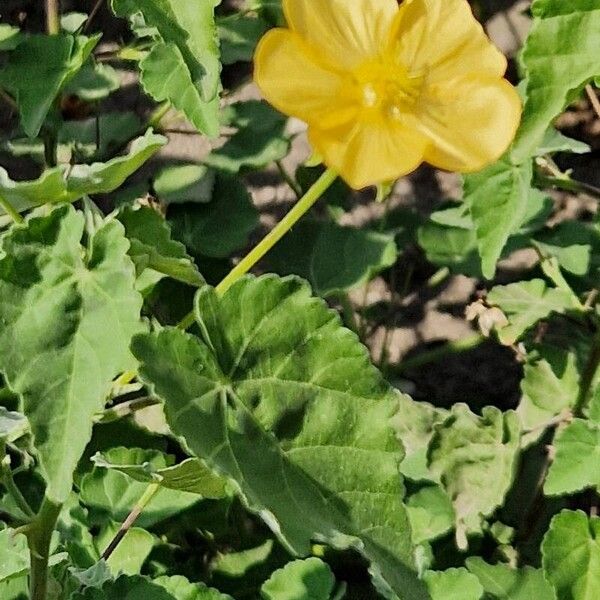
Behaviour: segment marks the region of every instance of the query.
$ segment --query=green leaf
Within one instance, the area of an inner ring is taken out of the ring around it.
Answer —
[[[558,432],[554,440],[555,457],[550,467],[544,486],[545,495],[556,495],[571,494],[589,487],[600,486],[600,425],[581,419],[575,419],[571,424]]]
[[[567,291],[555,288],[549,288],[543,279],[529,280],[503,286],[495,286],[488,294],[487,301],[490,305],[497,306],[505,313],[509,320],[509,325],[498,332],[500,340],[505,344],[512,344],[521,338],[524,333],[539,321],[548,317],[553,313],[563,314],[574,307],[572,297]]]
[[[91,38],[61,34],[52,36],[42,35],[29,35],[9,56],[8,62],[0,71],[0,87],[4,87],[15,97],[21,117],[21,123],[28,137],[37,136],[55,99],[68,81],[82,66],[99,40],[98,36]]]
[[[5,443],[12,443],[29,432],[29,424],[26,417],[20,413],[12,411],[8,411],[4,406],[0,406],[0,444]]]
[[[214,171],[203,165],[192,163],[188,164],[167,166],[156,173],[153,184],[154,191],[162,203],[168,204],[194,202],[206,203],[211,201],[215,184],[216,175]]]
[[[467,558],[466,564],[470,572],[474,574],[482,585],[487,595],[492,600],[555,600],[556,596],[552,587],[545,579],[541,570],[528,567],[520,569],[515,569],[505,564],[490,565],[478,557]]]
[[[78,592],[74,592],[69,600],[180,600],[160,585],[144,577],[138,576],[121,575],[114,581],[109,581],[104,584],[101,589],[94,587],[89,587],[83,591]],[[207,596],[207,600],[213,600],[213,599]],[[187,600],[184,595],[183,599]]]
[[[594,517],[589,518],[581,511],[572,511],[564,510],[553,518],[542,543],[542,561],[545,578],[555,587],[557,600],[596,600],[600,595],[600,571],[597,567],[600,562],[600,518]]]
[[[403,489],[397,466],[402,456],[388,421],[397,408],[398,396],[370,364],[366,352],[352,333],[340,327],[339,318],[319,300],[311,297],[309,288],[297,278],[242,278],[220,300],[211,288],[203,288],[197,294],[197,316],[204,341],[174,329],[135,338],[132,349],[141,362],[140,376],[165,400],[167,418],[174,433],[184,436],[189,447],[213,469],[234,481],[243,500],[251,511],[258,513],[292,552],[306,556],[314,538],[340,547],[355,546],[371,561],[379,586],[407,600],[427,598],[423,585],[416,579],[407,517],[401,501]]]
[[[156,539],[153,535],[144,529],[137,527],[133,527],[128,530],[106,562],[109,569],[113,576],[117,576],[122,573],[128,575],[138,575],[155,544]],[[102,554],[120,529],[120,525],[116,523],[111,523],[102,530],[96,541],[99,550]]]
[[[476,235],[481,258],[483,276],[492,280],[496,270],[496,265],[510,236],[517,232],[525,217],[531,193],[532,167],[531,161],[519,166],[513,165],[505,158],[477,173],[465,176],[464,181],[464,191],[465,201],[469,204],[472,218],[475,225]]]
[[[101,466],[95,466],[91,472],[84,475],[81,481],[81,500],[100,514],[101,520],[105,515],[114,521],[121,522],[125,519],[147,488],[148,482],[132,480],[130,476],[119,470],[106,468],[106,465],[143,465],[148,462],[148,471],[164,469],[167,467],[164,456],[160,452],[135,448],[116,447],[106,451],[104,463],[100,461]],[[164,487],[150,502],[138,520],[138,524],[143,527],[148,527],[188,508],[199,501],[200,497],[195,493]],[[212,491],[210,485],[206,489]],[[212,495],[220,497],[216,492]]]
[[[8,24],[0,23],[0,51],[5,51],[12,50],[18,46],[23,40],[23,36],[18,27],[14,27]]]
[[[121,82],[117,71],[109,65],[88,60],[76,74],[71,79],[64,88],[64,93],[74,95],[87,102],[96,102],[104,99],[120,87]]]
[[[238,177],[218,173],[214,185],[212,201],[206,204],[171,205],[167,217],[172,227],[174,237],[184,244],[192,254],[215,258],[226,258],[246,244],[249,236],[258,224],[258,212],[252,203],[249,193]]]
[[[428,456],[430,469],[440,480],[454,507],[457,544],[460,549],[467,549],[467,535],[471,533],[481,533],[484,519],[500,506],[513,481],[520,440],[520,427],[517,416],[512,410],[505,413],[494,407],[484,407],[481,417],[473,414],[465,404],[455,404],[444,422],[437,426],[429,447]]]
[[[208,165],[227,172],[236,173],[244,168],[251,169],[260,169],[272,162],[282,159],[287,155],[290,147],[290,137],[284,132],[287,118],[262,101],[251,100],[230,105],[225,113],[225,117],[229,120],[229,125],[239,129],[221,147],[213,151],[206,157],[204,162]]]
[[[425,486],[408,498],[406,505],[412,531],[413,543],[418,544],[434,540],[446,534],[454,528],[455,518],[454,510],[451,500],[443,489],[439,486]]]
[[[141,298],[134,290],[134,267],[127,254],[128,245],[121,225],[113,220],[107,222],[89,239],[87,250],[80,245],[85,223],[83,215],[68,206],[56,209],[47,216],[30,219],[25,226],[14,228],[3,239],[4,258],[0,260],[0,345],[5,349],[0,355],[0,367],[10,388],[23,398],[23,413],[28,417],[47,486],[46,495],[58,504],[67,498],[71,489],[73,472],[91,436],[92,416],[102,408],[113,377],[135,365],[128,347],[133,334],[141,330],[140,314]]]
[[[567,137],[557,130],[552,126],[546,130],[544,137],[540,146],[537,150],[537,154],[540,156],[560,152],[569,152],[577,154],[583,154],[592,151],[589,145],[577,140]]]
[[[537,0],[533,6],[535,18],[522,54],[522,61],[527,74],[526,100],[520,129],[512,153],[513,159],[521,163],[532,155],[540,144],[548,127],[554,119],[574,97],[573,93],[600,73],[600,66],[597,55],[600,44],[600,6],[592,0],[571,0],[567,3],[560,0]]]
[[[273,551],[274,541],[268,538],[265,542],[256,547],[236,552],[229,552],[225,554],[220,554],[215,560],[212,567],[213,572],[224,575],[230,578],[238,577],[242,577],[254,567],[263,563],[267,560]]]
[[[398,253],[393,236],[370,231],[341,226],[330,222],[304,220],[292,229],[275,247],[268,255],[268,261],[273,271],[282,275],[295,274],[308,280],[316,294],[323,297],[348,290],[366,283],[377,274],[395,263]]]
[[[74,34],[78,32],[85,24],[88,19],[88,14],[81,12],[70,12],[60,15],[60,26],[63,31]]]
[[[0,532],[0,584],[11,579],[19,577],[26,573],[29,569],[30,563],[29,552],[26,536],[11,529],[5,529]]]
[[[405,455],[401,464],[401,471],[404,476],[416,481],[427,480],[436,482],[435,476],[429,471],[427,460],[428,447],[435,430],[435,426],[443,422],[447,416],[447,411],[434,407],[426,402],[417,402],[406,396],[401,396],[399,409],[392,421],[395,431],[405,450]]]
[[[141,11],[146,25],[156,28],[164,43],[155,45],[148,56],[142,62],[142,83],[147,91],[158,101],[168,100],[177,108],[183,111],[187,118],[201,131],[215,137],[219,131],[218,112],[219,108],[220,70],[218,39],[214,15],[215,0],[201,0],[193,3],[174,0],[112,0],[113,9],[118,15],[129,17]]]
[[[230,596],[223,594],[216,590],[208,587],[201,583],[191,583],[183,576],[165,576],[157,578],[153,582],[154,584],[160,586],[168,591],[172,600],[233,600]]]
[[[293,561],[273,573],[269,580],[261,587],[261,597],[265,600],[330,600],[335,584],[335,579],[328,565],[315,556],[307,559]]]
[[[205,498],[221,498],[227,495],[225,481],[213,473],[198,459],[190,458],[176,465],[169,466],[162,453],[157,451],[117,447],[110,450],[109,457],[98,453],[91,459],[97,467],[114,470],[124,474],[139,482],[148,483],[159,483],[163,488],[197,494]],[[127,462],[137,458],[135,463]]]
[[[464,568],[453,568],[442,572],[434,571],[425,572],[424,579],[427,584],[433,600],[481,600],[484,590],[477,578]]]
[[[145,269],[150,269],[192,286],[200,286],[204,284],[204,279],[200,274],[192,259],[187,253],[183,244],[172,239],[169,225],[158,212],[147,206],[143,206],[136,208],[126,206],[119,213],[117,218],[124,225],[125,233],[131,244],[129,254],[134,262],[139,276]]]
[[[221,18],[217,20],[219,36],[221,43],[221,58],[224,65],[232,64],[236,62],[249,62],[252,60],[257,43],[268,29],[268,24],[262,19],[258,17],[247,16],[241,13],[236,13]]]

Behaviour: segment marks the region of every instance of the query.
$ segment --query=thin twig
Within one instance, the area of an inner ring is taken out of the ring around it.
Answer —
[[[600,117],[600,101],[594,89],[591,84],[587,84],[585,88],[586,92],[594,110],[599,119]]]
[[[2,482],[10,495],[13,499],[20,510],[28,519],[32,519],[36,515],[17,486],[13,478],[13,474],[10,467],[10,457],[7,455],[1,462]]]
[[[297,199],[300,199],[302,196],[302,190],[299,185],[291,175],[289,174],[280,160],[276,160],[275,164],[282,178],[288,185],[294,193]]]
[[[83,33],[87,32],[91,24],[97,13],[103,4],[105,0],[97,0],[92,9],[82,29]]]

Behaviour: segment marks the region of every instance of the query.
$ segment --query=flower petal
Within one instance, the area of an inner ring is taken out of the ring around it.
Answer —
[[[425,160],[435,166],[450,171],[466,172],[477,171],[501,157],[512,141],[518,127],[522,110],[521,100],[515,88],[504,79],[475,75],[470,75],[465,77],[427,88],[421,96],[419,118],[422,132],[426,134],[432,142],[425,155]]]
[[[506,58],[490,41],[479,22],[475,19],[467,0],[405,0],[396,18],[391,41],[394,54],[413,72],[425,72],[430,81],[445,80],[470,73],[478,72],[492,75],[503,76],[507,67]]]
[[[283,6],[288,25],[305,40],[323,53],[323,58],[341,69],[351,69],[368,59],[372,59],[380,54],[382,46],[388,38],[394,19],[398,12],[398,0],[284,0]]]
[[[311,50],[298,35],[286,29],[274,29],[267,33],[260,42],[255,55],[254,79],[266,100],[285,114],[297,117],[309,123],[314,120],[325,121],[334,116],[338,121],[343,118],[343,110],[336,98],[340,98],[340,91],[344,82],[340,75],[319,65]]]
[[[327,130],[316,128],[309,128],[309,139],[313,147],[324,159],[325,164],[337,171],[344,180],[354,189],[361,189],[367,186],[394,180],[413,171],[423,162],[428,140],[413,127],[408,127],[388,121],[383,120],[369,123],[358,122],[350,126]]]

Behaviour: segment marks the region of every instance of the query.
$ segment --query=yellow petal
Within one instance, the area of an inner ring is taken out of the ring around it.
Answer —
[[[312,51],[297,34],[285,29],[274,29],[267,33],[259,43],[255,56],[254,78],[265,99],[285,114],[297,117],[307,122],[328,120],[331,116],[341,120],[344,112],[339,104],[334,107],[334,100],[340,97],[340,91],[344,82],[340,75],[319,65]]]
[[[442,81],[470,73],[477,72],[500,76],[504,75],[507,65],[504,55],[492,44],[473,14],[467,0],[405,0],[396,18],[391,41],[393,51],[402,63],[406,65],[411,72],[427,74],[429,81]]]
[[[471,75],[426,88],[421,96],[419,118],[421,125],[421,131],[429,137],[432,143],[425,155],[425,160],[435,166],[450,171],[467,172],[476,171],[497,160],[507,149],[513,139],[520,121],[522,106],[517,90],[504,79],[475,75]]]
[[[314,148],[322,155],[327,166],[336,170],[345,181],[354,189],[361,189],[367,186],[394,180],[415,170],[421,163],[429,141],[413,127],[402,126],[391,121],[382,120],[368,123],[358,122],[351,126],[328,129],[309,128],[309,139]]]
[[[388,38],[394,19],[398,12],[397,0],[322,0],[317,2],[313,0],[284,0],[283,6],[288,25],[305,40],[323,53],[323,60],[327,60],[341,69],[351,69],[368,59],[379,55],[383,44]]]

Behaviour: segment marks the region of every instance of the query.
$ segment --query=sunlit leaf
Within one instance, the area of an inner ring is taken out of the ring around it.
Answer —
[[[292,561],[277,571],[273,573],[269,580],[261,587],[261,597],[265,600],[330,600],[335,583],[335,579],[328,565],[315,556],[307,559]]]
[[[483,588],[476,577],[463,568],[445,570],[443,571],[430,571],[425,574],[424,579],[427,584],[433,600],[480,600],[484,592]]]

